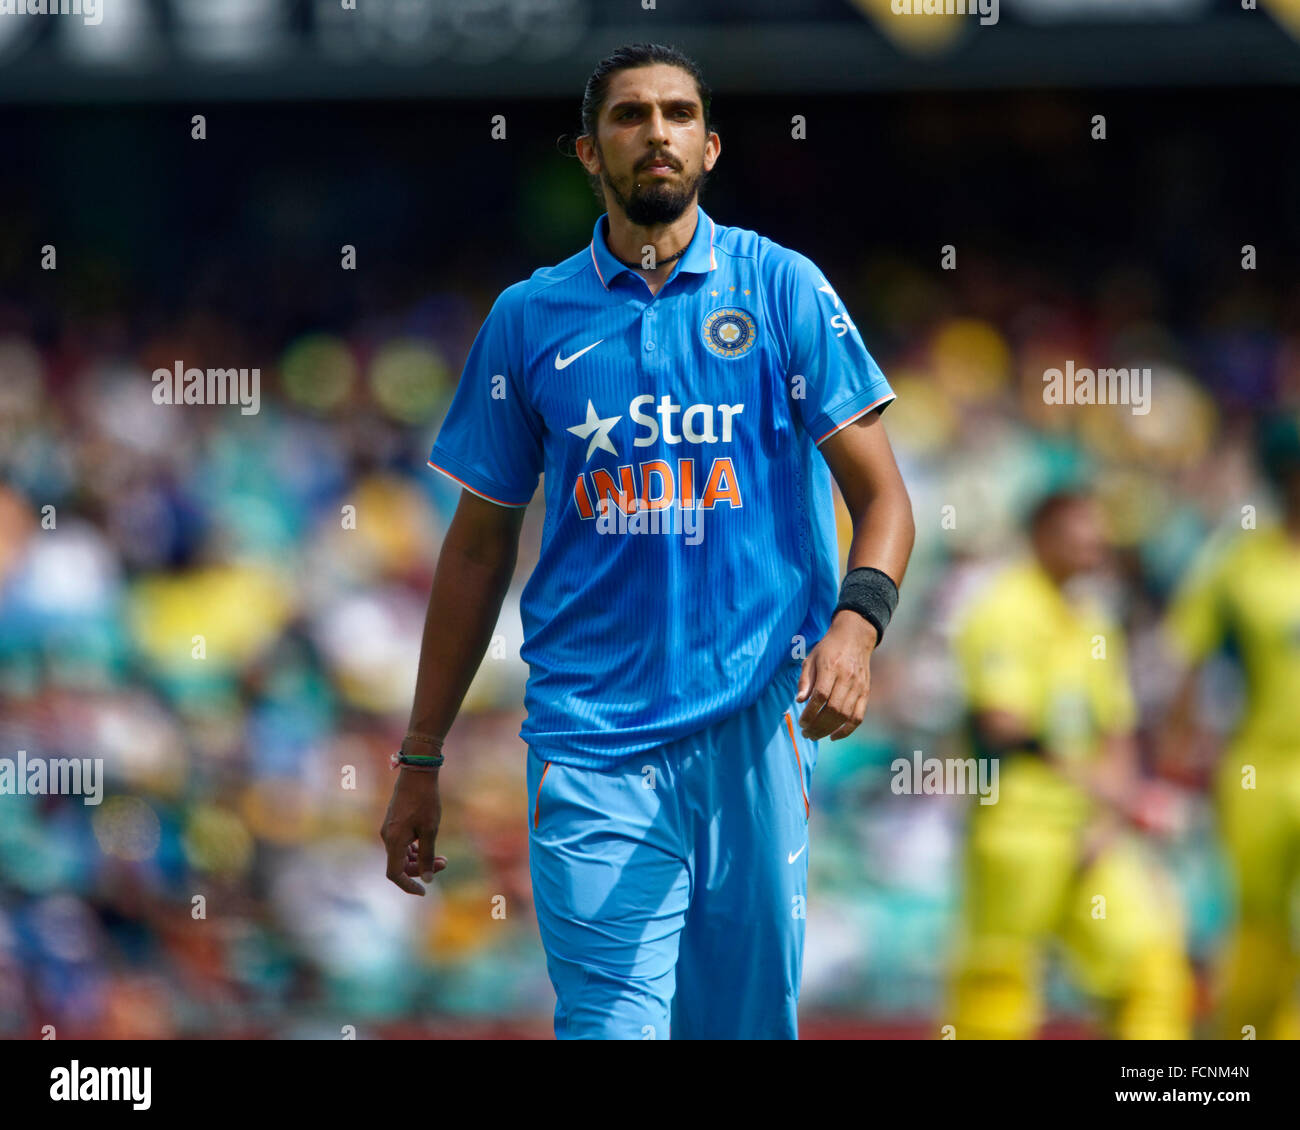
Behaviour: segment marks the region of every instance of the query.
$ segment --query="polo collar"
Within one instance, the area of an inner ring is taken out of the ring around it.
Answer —
[[[703,274],[715,269],[717,265],[714,247],[715,224],[697,204],[697,225],[690,243],[678,262],[677,271]],[[602,229],[607,213],[597,219],[590,247],[592,262],[601,283],[607,291],[613,281],[619,274],[632,270],[623,265],[608,249]]]

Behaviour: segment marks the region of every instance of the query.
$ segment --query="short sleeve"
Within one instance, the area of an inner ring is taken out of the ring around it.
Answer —
[[[1227,628],[1225,612],[1225,563],[1221,553],[1210,551],[1197,562],[1176,592],[1165,617],[1163,628],[1165,638],[1172,651],[1182,661],[1189,664],[1199,663],[1216,650],[1224,640]]]
[[[789,376],[794,402],[807,432],[818,445],[844,427],[873,409],[885,407],[896,397],[885,376],[867,350],[842,300],[814,263],[805,256],[782,248],[784,286],[785,334],[789,349]]]
[[[523,284],[517,284],[499,296],[472,345],[451,404],[434,443],[428,463],[475,494],[503,506],[526,507],[534,495],[543,467],[542,421],[528,399],[524,378],[522,340]]]

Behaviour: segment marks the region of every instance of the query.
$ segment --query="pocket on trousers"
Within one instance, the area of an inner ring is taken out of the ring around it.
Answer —
[[[810,819],[810,805],[804,779],[803,762],[796,737],[792,714],[788,709],[783,716],[793,757],[794,768],[805,810],[806,819]]]
[[[545,761],[538,783],[534,803],[533,828],[536,829],[540,827],[540,823],[542,808],[542,803],[543,787],[551,765],[551,761]]]

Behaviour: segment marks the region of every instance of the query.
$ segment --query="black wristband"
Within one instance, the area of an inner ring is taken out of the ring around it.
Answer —
[[[873,567],[860,567],[850,571],[843,580],[834,614],[843,609],[849,609],[860,614],[878,630],[877,647],[883,639],[884,632],[898,603],[898,590],[893,580],[882,571]]]

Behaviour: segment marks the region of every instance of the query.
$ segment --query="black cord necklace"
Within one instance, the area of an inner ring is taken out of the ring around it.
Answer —
[[[642,262],[638,261],[631,262],[623,260],[615,255],[613,257],[624,266],[632,270],[655,269],[664,265],[672,262],[682,256],[689,246],[689,241],[688,244],[672,255],[657,260],[654,268],[648,268],[644,267]]]

